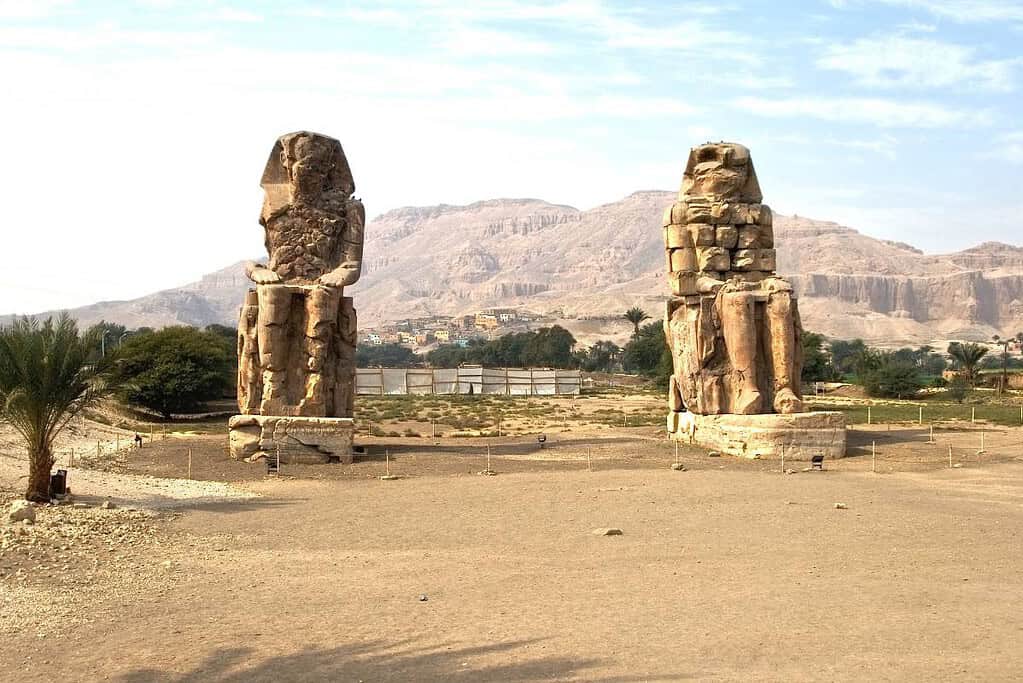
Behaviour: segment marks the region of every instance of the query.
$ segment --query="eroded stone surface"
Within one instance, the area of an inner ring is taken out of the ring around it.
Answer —
[[[356,186],[339,141],[315,133],[299,132],[280,137],[272,150],[262,177],[265,199],[259,222],[265,227],[268,264],[249,264],[247,272],[256,285],[247,294],[239,316],[238,345],[238,397],[241,416],[325,418],[352,418],[355,386],[356,313],[350,297],[344,297],[344,286],[355,283],[361,272],[365,212],[360,201],[352,197]],[[263,426],[231,421],[231,453],[243,457],[267,446]],[[341,431],[326,453],[351,458],[351,431],[339,423]],[[313,455],[301,456],[297,446],[289,458],[327,459],[314,451]],[[287,423],[295,431],[299,423]],[[281,442],[272,439],[275,450]]]
[[[325,418],[240,415],[231,418],[229,425],[229,442],[232,457],[252,459],[280,454],[281,462],[287,464],[308,464],[325,463],[335,459],[343,463],[350,463],[352,459],[352,450],[355,427],[352,418]]]
[[[798,461],[809,461],[813,455],[821,455],[829,459],[845,457],[846,435],[844,416],[841,412],[811,412],[786,414],[736,415],[701,415],[689,412],[679,413],[669,413],[668,428],[673,438],[742,457],[782,458]]]
[[[667,302],[664,326],[675,369],[668,402],[675,413],[684,410],[703,415],[730,414],[794,413],[801,411],[800,378],[802,364],[801,329],[797,305],[790,284],[776,275],[771,209],[762,203],[762,194],[748,149],[735,143],[704,144],[690,151],[678,202],[664,212],[664,234],[672,298]]]

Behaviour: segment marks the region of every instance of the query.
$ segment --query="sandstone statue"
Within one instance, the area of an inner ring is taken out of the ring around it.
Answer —
[[[762,203],[762,194],[748,148],[734,143],[708,143],[690,150],[678,201],[665,210],[663,221],[668,274],[672,295],[666,305],[664,328],[674,365],[669,388],[669,432],[693,434],[698,416],[733,415],[791,415],[803,412],[800,384],[802,366],[801,327],[796,301],[790,283],[775,274],[776,262],[771,209]],[[754,424],[740,420],[734,424]]]
[[[248,263],[246,271],[256,287],[248,292],[240,312],[238,338],[238,397],[240,414],[230,422],[232,453],[237,456],[280,452],[284,461],[323,461],[332,456],[350,460],[355,373],[356,316],[351,297],[344,297],[344,287],[355,283],[361,274],[365,216],[362,203],[353,197],[355,189],[352,173],[338,140],[310,132],[296,132],[280,137],[270,154],[260,183],[266,195],[260,219],[270,260],[265,264]]]

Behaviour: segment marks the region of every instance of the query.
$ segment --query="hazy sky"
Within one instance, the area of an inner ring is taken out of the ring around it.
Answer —
[[[276,136],[302,128],[341,139],[370,217],[402,205],[457,204],[495,197],[536,197],[586,208],[619,199],[637,189],[677,189],[688,148],[707,140],[737,140],[751,147],[766,201],[780,212],[836,220],[874,236],[908,242],[932,252],[959,249],[988,239],[1020,244],[1023,166],[1023,3],[1009,0],[836,0],[658,3],[570,0],[563,2],[283,2],[0,0],[0,121],[9,162],[2,165],[0,312],[26,312],[132,297],[197,279],[199,275],[262,252],[259,175]]]

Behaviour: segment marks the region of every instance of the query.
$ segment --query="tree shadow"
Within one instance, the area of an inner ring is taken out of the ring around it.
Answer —
[[[258,650],[251,647],[223,648],[215,651],[193,669],[184,673],[147,668],[132,671],[115,679],[121,683],[149,683],[155,681],[170,683],[246,683],[262,681],[426,681],[519,682],[561,680],[575,677],[608,683],[649,680],[650,676],[619,676],[601,677],[585,672],[609,664],[607,659],[570,657],[556,654],[533,656],[527,649],[543,641],[536,639],[502,642],[478,646],[416,646],[409,640],[388,644],[380,640],[325,648],[311,648],[285,655],[272,655],[276,642],[272,636],[266,636],[267,646]],[[492,664],[475,662],[478,657],[490,658],[500,654],[508,654],[515,658],[514,662]],[[655,678],[679,679],[687,676],[664,675]]]

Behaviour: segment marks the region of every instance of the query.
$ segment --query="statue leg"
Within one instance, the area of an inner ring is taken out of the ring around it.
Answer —
[[[257,333],[259,352],[259,363],[263,370],[263,390],[260,413],[264,415],[283,414],[286,402],[285,391],[289,350],[287,334],[287,324],[290,316],[292,295],[290,289],[281,285],[262,285],[257,287],[259,308],[257,322]]]
[[[756,414],[761,412],[761,394],[757,386],[756,368],[757,340],[755,313],[755,296],[750,292],[740,291],[721,294],[721,320],[725,342],[732,367],[732,412],[736,414]]]
[[[787,291],[775,291],[770,294],[766,308],[771,342],[771,360],[775,384],[774,409],[777,413],[788,414],[802,411],[802,401],[800,397],[801,349],[799,345],[797,315],[791,293]]]

